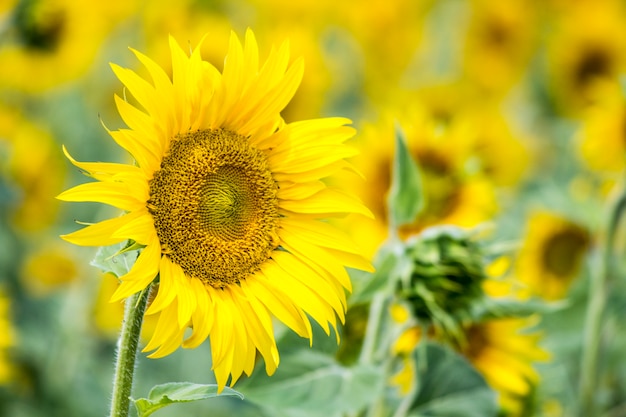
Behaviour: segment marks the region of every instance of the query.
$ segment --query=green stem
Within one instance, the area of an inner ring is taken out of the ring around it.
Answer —
[[[600,255],[599,264],[591,278],[589,291],[590,295],[586,313],[582,354],[580,382],[581,416],[589,416],[598,415],[594,398],[594,394],[597,390],[598,369],[597,369],[602,329],[602,322],[607,292],[607,285],[610,273],[610,268],[614,250],[616,234],[622,217],[626,208],[626,189],[623,184],[618,187],[618,194],[611,204],[604,239],[600,247]]]
[[[138,346],[144,313],[146,308],[147,301],[150,290],[150,286],[140,292],[135,294],[126,299],[125,306],[124,317],[120,337],[118,341],[118,347],[112,397],[111,410],[110,417],[128,417],[130,404],[130,399],[133,381]]]
[[[371,302],[365,336],[360,355],[359,362],[363,364],[369,364],[373,363],[375,353],[378,346],[378,339],[384,311],[385,297],[383,294],[376,294],[373,298]]]

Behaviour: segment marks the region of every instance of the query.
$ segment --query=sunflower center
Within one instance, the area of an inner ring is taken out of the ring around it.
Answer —
[[[490,344],[489,336],[487,333],[485,328],[479,324],[476,324],[469,327],[466,331],[467,343],[464,349],[463,353],[467,358],[471,359],[475,359],[481,356],[484,351]]]
[[[582,260],[583,255],[589,243],[589,239],[587,235],[583,230],[565,230],[558,233],[553,236],[546,242],[543,254],[543,263],[546,270],[565,279],[569,278],[577,271]]]
[[[596,78],[607,77],[611,75],[613,66],[611,60],[610,54],[606,51],[600,48],[590,48],[581,58],[575,71],[575,75],[576,85],[580,87],[585,87]]]
[[[57,8],[53,4],[49,4],[41,0],[31,0],[29,1],[20,2],[16,9],[15,13],[16,29],[21,41],[28,47],[41,52],[50,52],[55,50],[63,33],[67,22],[63,10]]]
[[[258,270],[278,245],[277,185],[272,176],[263,153],[250,145],[245,137],[224,129],[202,130],[175,137],[169,152],[163,159],[160,170],[156,171],[150,183],[150,197],[148,205],[164,253],[190,277],[200,279],[205,283],[219,288],[238,282]]]

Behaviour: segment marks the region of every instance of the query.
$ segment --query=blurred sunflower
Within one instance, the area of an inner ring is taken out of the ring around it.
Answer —
[[[549,354],[538,346],[540,335],[529,333],[525,330],[533,324],[534,319],[524,318],[501,318],[472,323],[464,326],[465,341],[459,344],[455,343],[451,346],[461,354],[482,374],[489,385],[500,394],[500,405],[506,416],[523,416],[533,391],[540,379],[532,363],[549,360]],[[418,326],[414,326],[401,333],[392,348],[392,352],[402,358],[402,367],[393,377],[391,383],[399,388],[401,393],[408,394],[415,380],[415,366],[406,355],[413,351],[422,339],[423,330]],[[431,328],[426,338],[446,344],[450,342],[449,338],[443,338]]]
[[[364,83],[365,92],[374,100],[381,101],[393,100],[397,89],[389,87],[400,85],[422,42],[423,34],[424,20],[434,1],[430,0],[419,1],[407,0],[398,0],[391,2],[384,0],[375,0],[369,1],[367,7],[363,7],[359,0],[351,0],[339,2],[328,2],[331,7],[331,15],[340,18],[334,23],[344,27],[354,38],[363,57]]]
[[[420,169],[425,203],[425,207],[412,223],[401,227],[400,234],[404,237],[417,233],[429,226],[447,224],[465,227],[471,227],[489,219],[497,210],[493,185],[482,173],[469,173],[466,169],[470,156],[467,152],[466,139],[458,135],[450,134],[449,129],[444,129],[423,110],[417,109],[408,113],[411,117],[406,116],[399,122],[406,136],[408,148]],[[393,138],[395,133],[392,121],[386,120],[376,125],[371,125],[363,127],[360,144],[361,154],[355,160],[357,167],[369,180],[366,186],[355,184],[360,196],[375,214],[375,220],[354,219],[353,233],[362,246],[372,253],[387,235],[388,219],[386,201],[391,182],[391,169],[393,162]]]
[[[125,215],[100,222],[64,236],[67,241],[81,245],[108,245],[130,240],[144,247],[134,266],[122,279],[111,300],[120,300],[146,288],[159,275],[158,291],[146,314],[160,313],[154,335],[144,350],[156,350],[149,357],[163,357],[181,346],[193,349],[210,336],[214,371],[219,388],[235,383],[242,373],[252,373],[257,350],[264,357],[267,374],[275,372],[279,359],[271,321],[272,314],[302,337],[312,338],[310,315],[329,335],[332,326],[336,331],[337,316],[343,321],[346,306],[345,289],[352,287],[345,266],[366,270],[372,269],[345,234],[322,220],[352,213],[371,214],[355,197],[323,182],[351,164],[343,160],[356,152],[342,143],[355,134],[345,118],[316,119],[285,124],[279,114],[296,91],[303,73],[302,59],[290,63],[288,43],[272,51],[260,69],[257,44],[253,33],[247,30],[243,46],[233,33],[222,73],[201,58],[199,45],[189,57],[171,37],[172,81],[151,58],[132,50],[150,74],[151,82],[132,71],[113,65],[113,70],[139,104],[135,106],[116,96],[119,112],[129,128],[110,132],[115,141],[135,158],[137,165],[71,162],[98,181],[77,186],[59,195],[59,200],[102,202],[125,210]],[[194,328],[190,336],[183,340],[187,327]]]
[[[553,24],[556,28],[549,38],[548,57],[548,72],[552,93],[560,110],[567,114],[578,115],[584,108],[598,100],[608,84],[618,87],[618,77],[626,68],[626,50],[622,47],[626,42],[626,28],[623,23],[626,17],[621,1],[605,0],[606,1],[572,3],[566,10],[555,16]]]
[[[549,300],[559,299],[565,296],[573,280],[578,276],[586,254],[591,244],[591,235],[584,227],[559,215],[547,212],[536,212],[529,219],[523,245],[519,253],[515,265],[516,276],[525,288],[521,289],[520,295],[525,296],[537,295]]]
[[[92,318],[96,329],[104,336],[114,340],[118,338],[124,314],[124,303],[120,302],[110,302],[111,298],[121,283],[113,273],[104,273],[101,278],[101,281],[95,298]],[[144,317],[141,330],[141,337],[143,341],[148,342],[154,334],[154,330],[158,321],[159,315],[155,314]],[[151,298],[149,304],[154,300]]]
[[[507,91],[523,74],[532,55],[537,17],[535,11],[534,2],[527,0],[512,0],[504,2],[496,0],[472,0],[471,5],[471,16],[467,33],[465,37],[465,46],[463,64],[465,74],[475,83],[484,90],[498,95]]]
[[[538,383],[539,375],[533,367],[533,362],[549,360],[549,354],[538,346],[540,335],[524,332],[533,323],[532,319],[524,318],[504,318],[490,320],[472,324],[465,329],[467,341],[465,345],[460,347],[460,351],[476,368],[485,378],[488,384],[500,394],[500,404],[506,416],[519,416],[528,415],[525,408],[534,387]]]
[[[583,125],[579,135],[580,150],[583,159],[589,168],[602,173],[621,173],[626,165],[626,101],[620,92],[606,95],[595,105],[590,107],[583,117]]]
[[[58,202],[54,201],[54,196],[62,186],[65,176],[66,170],[62,160],[62,155],[54,139],[49,132],[27,120],[19,111],[0,106],[0,145],[6,145],[6,152],[0,155],[2,159],[0,166],[0,174],[6,177],[11,185],[15,185],[16,201],[11,203],[12,224],[23,231],[36,231],[50,225],[55,219],[58,209]]]
[[[27,256],[21,271],[21,280],[27,290],[32,294],[39,296],[45,295],[52,291],[73,281],[77,278],[79,273],[75,257],[63,245],[48,243],[44,243]]]
[[[520,136],[513,128],[501,112],[493,105],[486,104],[477,108],[469,108],[459,112],[452,124],[451,128],[459,138],[462,145],[467,147],[468,161],[472,168],[477,170],[497,186],[514,186],[521,180],[529,164],[529,150]]]
[[[22,0],[16,3],[8,20],[0,50],[0,59],[5,65],[0,66],[0,86],[31,92],[37,92],[76,78],[86,71],[98,52],[101,44],[117,23],[129,16],[135,6],[135,1],[115,0],[104,2],[88,3],[75,0]]]

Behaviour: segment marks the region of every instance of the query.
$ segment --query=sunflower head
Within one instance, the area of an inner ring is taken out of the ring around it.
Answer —
[[[516,274],[525,287],[528,295],[537,295],[549,300],[558,299],[564,297],[574,279],[578,276],[585,257],[592,243],[590,232],[584,227],[573,221],[559,215],[548,212],[538,212],[533,214],[529,221],[525,239],[516,262]]]
[[[303,74],[302,60],[290,60],[288,43],[272,51],[261,65],[255,36],[248,30],[243,46],[233,33],[222,72],[200,57],[200,45],[188,56],[174,40],[170,40],[172,77],[146,55],[133,51],[151,76],[144,80],[133,71],[113,65],[113,70],[137,102],[136,106],[116,96],[119,112],[129,128],[109,132],[115,141],[133,156],[135,165],[71,162],[97,181],[80,185],[59,195],[65,201],[96,201],[123,209],[122,215],[87,227],[62,237],[78,245],[110,245],[130,241],[143,248],[132,269],[118,278],[122,281],[112,296],[113,301],[125,298],[158,282],[157,292],[146,313],[159,315],[152,338],[145,349],[154,357],[166,356],[180,346],[192,348],[210,338],[214,370],[220,390],[230,380],[231,385],[244,373],[251,374],[259,351],[270,375],[278,367],[279,357],[273,332],[273,316],[304,338],[312,338],[311,317],[329,334],[344,317],[346,306],[345,291],[352,288],[345,267],[372,270],[350,238],[325,219],[356,213],[372,216],[359,200],[337,186],[332,177],[351,165],[343,159],[356,153],[343,143],[355,134],[347,119],[331,118],[285,123],[280,114],[297,89]],[[185,338],[188,327],[194,330]]]

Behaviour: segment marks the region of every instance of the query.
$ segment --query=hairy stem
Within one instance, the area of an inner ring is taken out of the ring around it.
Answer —
[[[125,303],[125,309],[121,332],[118,342],[111,408],[110,417],[128,417],[130,404],[130,399],[133,381],[137,351],[144,313],[146,308],[147,301],[150,290],[150,286],[140,292],[135,294],[128,298]]]

